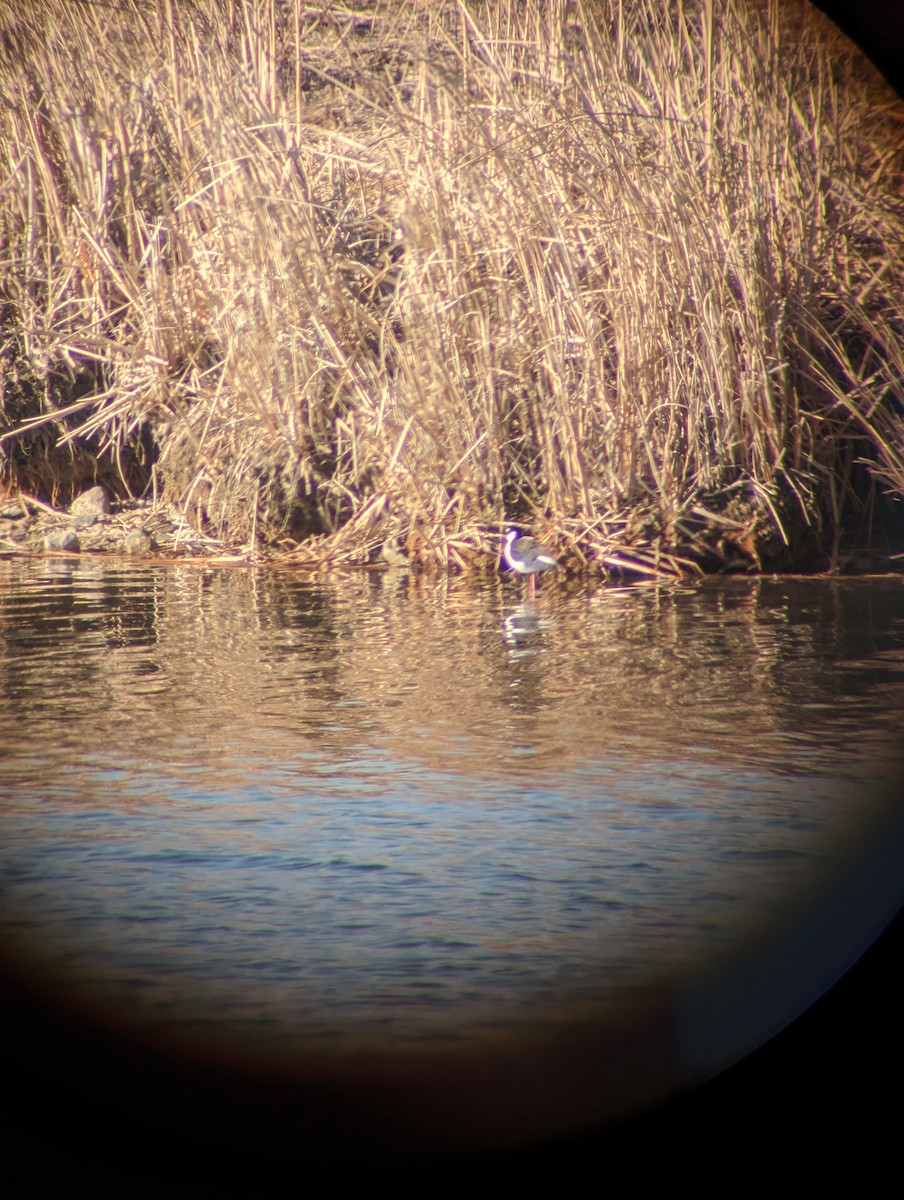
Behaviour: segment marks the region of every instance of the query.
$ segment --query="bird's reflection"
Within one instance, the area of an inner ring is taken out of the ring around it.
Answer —
[[[503,622],[503,633],[506,644],[511,647],[526,648],[550,623],[548,618],[541,616],[538,606],[534,601],[527,600],[511,608]]]

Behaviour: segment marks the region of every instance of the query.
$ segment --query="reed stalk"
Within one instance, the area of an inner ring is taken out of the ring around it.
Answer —
[[[657,0],[510,0],[309,4],[296,0],[126,0],[116,5],[46,0],[27,6],[0,0],[0,464],[4,484],[57,502],[99,478],[127,496],[155,484],[197,523],[236,547],[254,537],[308,561],[369,561],[388,538],[401,538],[413,560],[460,567],[494,556],[505,517],[525,517],[578,564],[634,563],[641,571],[796,561],[833,543],[850,515],[904,489],[904,107],[830,23],[803,3],[695,0],[663,7]]]

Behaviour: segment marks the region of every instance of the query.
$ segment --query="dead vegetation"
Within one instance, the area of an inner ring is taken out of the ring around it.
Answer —
[[[126,497],[153,492],[232,547],[269,547],[311,562],[367,561],[394,538],[416,562],[465,566],[496,550],[502,520],[522,516],[577,563],[646,572],[798,563],[837,552],[842,530],[853,523],[865,542],[883,495],[904,493],[904,107],[823,17],[801,4],[704,0],[682,4],[514,0],[306,4],[293,0],[94,3],[54,0],[23,7],[0,0],[0,470],[7,486],[61,503],[99,479]]]

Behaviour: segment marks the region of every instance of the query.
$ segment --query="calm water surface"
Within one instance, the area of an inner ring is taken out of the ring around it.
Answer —
[[[893,778],[904,699],[904,584],[899,580],[714,580],[693,586],[578,589],[547,584],[528,606],[517,583],[365,573],[315,583],[286,570],[133,565],[85,560],[0,561],[0,939],[32,957],[65,986],[161,1029],[342,1048],[460,1041],[543,1026],[642,991],[654,974],[686,970],[737,944],[752,926],[779,919],[792,899],[838,861],[869,809],[870,782]]]

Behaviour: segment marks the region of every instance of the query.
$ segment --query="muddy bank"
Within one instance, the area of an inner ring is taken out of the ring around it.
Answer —
[[[10,497],[0,501],[0,553],[39,554],[104,554],[140,557],[158,556],[176,558],[223,555],[226,551],[222,543],[191,528],[180,514],[170,506],[143,500],[115,501],[101,485],[81,493],[67,508],[57,508],[28,496]]]
[[[107,555],[166,561],[204,560],[217,563],[291,565],[318,569],[369,568],[435,572],[436,558],[418,532],[375,539],[337,560],[331,559],[329,540],[288,549],[260,544],[235,547],[193,528],[175,506],[146,499],[118,500],[98,484],[80,493],[68,507],[55,507],[24,495],[0,500],[0,555]],[[595,539],[546,536],[546,545],[555,547],[560,563],[559,584],[571,579],[687,578],[710,573],[776,573],[776,565],[760,562],[751,514],[738,504],[721,515],[697,506],[695,537],[686,539],[683,556],[654,551],[635,529],[635,544],[601,541],[598,530]],[[806,567],[795,565],[793,555],[786,555],[785,572],[856,574],[904,573],[904,547],[887,542],[869,547],[848,542],[837,547],[833,558],[817,551],[811,538],[809,555],[799,555]],[[457,569],[496,570],[500,563],[501,531],[483,528],[477,536],[458,540]]]

